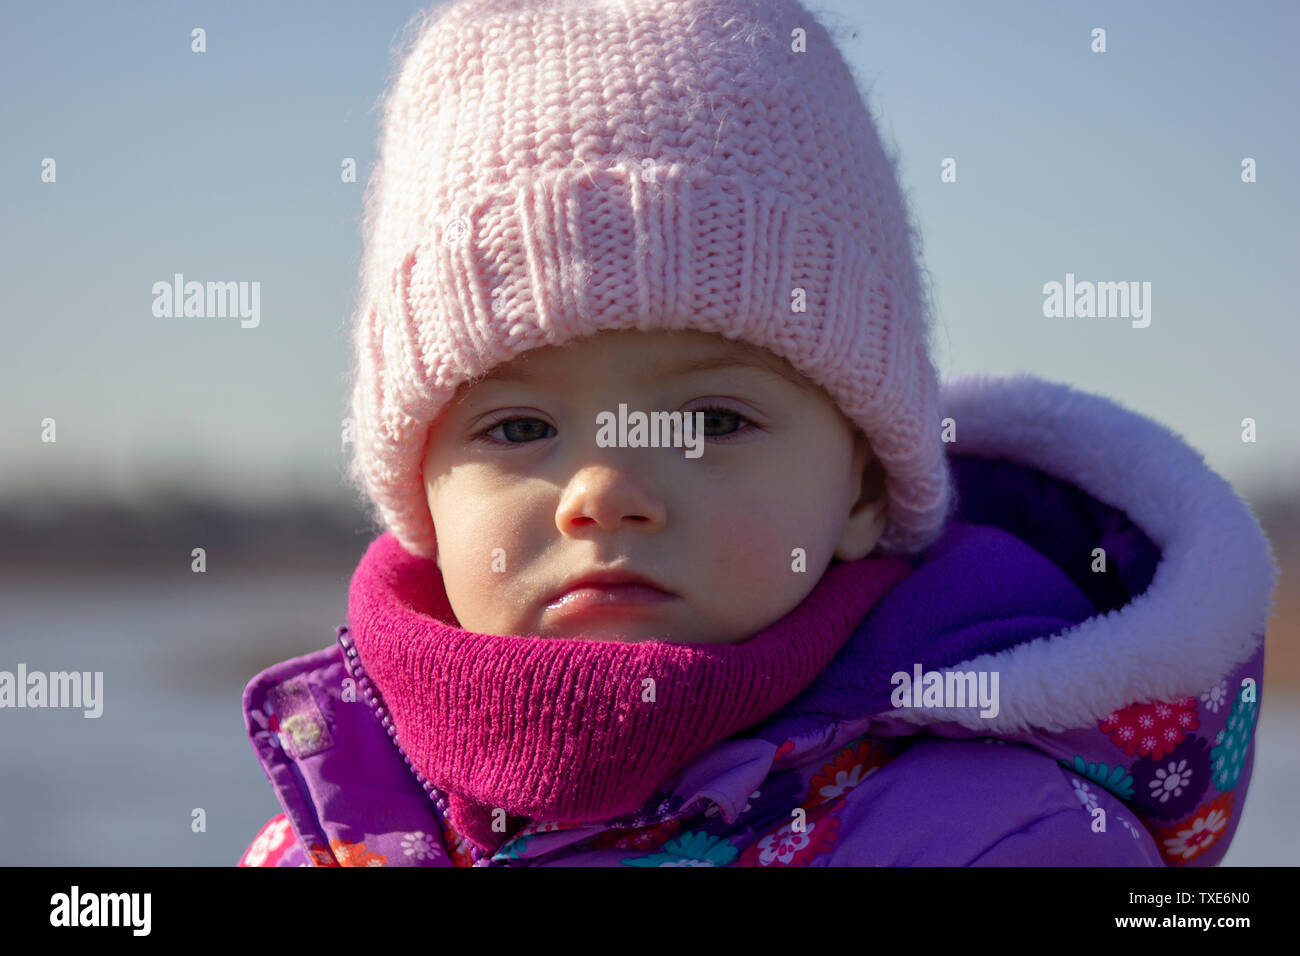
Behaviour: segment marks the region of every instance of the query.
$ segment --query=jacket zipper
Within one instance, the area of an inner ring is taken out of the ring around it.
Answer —
[[[346,626],[340,624],[336,629],[337,641],[342,649],[345,668],[361,690],[374,715],[385,729],[389,738],[411,772],[434,804],[436,816],[445,842],[444,810],[440,805],[441,797],[436,787],[422,775],[409,758],[396,736],[396,730],[378,689],[368,676]],[[474,866],[493,866],[492,854],[481,851],[468,840],[463,841],[474,861]]]

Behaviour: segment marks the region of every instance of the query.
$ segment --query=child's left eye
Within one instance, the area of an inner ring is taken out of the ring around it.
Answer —
[[[703,412],[705,416],[705,437],[725,438],[744,432],[740,430],[722,434],[709,431],[708,423],[711,418],[734,419],[738,422],[746,423],[752,427],[755,427],[753,422],[743,415],[730,408],[715,406],[710,406],[702,408],[695,409],[687,413],[692,415],[696,412]]]

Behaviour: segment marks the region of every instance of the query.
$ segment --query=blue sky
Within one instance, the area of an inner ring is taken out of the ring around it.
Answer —
[[[345,497],[338,421],[346,414],[350,324],[361,254],[360,215],[365,178],[375,157],[379,101],[389,77],[390,49],[421,2],[294,3],[9,4],[0,15],[0,223],[3,353],[0,500],[63,491],[145,500],[158,487],[180,482],[232,499],[265,501]],[[886,141],[901,154],[902,181],[924,240],[923,263],[933,280],[940,374],[1027,371],[1107,395],[1172,427],[1246,494],[1296,488],[1300,469],[1300,335],[1294,285],[1300,254],[1296,43],[1300,36],[1300,5],[1292,3],[1092,3],[824,2],[837,43],[864,84]],[[261,324],[242,330],[237,319],[166,319],[153,316],[151,287],[178,272],[194,278],[261,282]],[[1123,320],[1045,318],[1041,286],[1069,274],[1085,279],[1152,283],[1152,322],[1143,330]],[[190,53],[190,29],[205,28],[208,52]],[[1258,443],[1241,443],[1240,420],[1258,421]],[[1258,182],[1240,182],[1242,157],[1257,160]],[[340,162],[356,158],[358,183],[340,182]],[[40,421],[56,419],[58,443],[40,442]],[[1107,30],[1107,53],[1089,51],[1093,27]],[[958,182],[940,182],[940,162],[956,159]],[[57,184],[40,182],[44,157],[57,162]]]

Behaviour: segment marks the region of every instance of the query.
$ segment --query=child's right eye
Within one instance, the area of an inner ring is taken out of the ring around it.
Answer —
[[[540,438],[551,437],[544,432],[552,426],[538,418],[516,416],[499,419],[478,433],[474,439],[490,443],[510,445],[528,443]],[[502,438],[494,438],[489,434],[499,428],[503,429]],[[523,428],[515,427],[520,423],[530,423]],[[537,426],[541,426],[540,433]]]

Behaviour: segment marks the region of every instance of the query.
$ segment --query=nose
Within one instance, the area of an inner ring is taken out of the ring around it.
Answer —
[[[643,482],[627,470],[603,465],[589,465],[576,472],[565,489],[556,513],[556,523],[562,534],[582,536],[581,529],[595,527],[607,532],[616,532],[626,527],[645,533],[652,533],[664,528],[667,516],[664,501],[650,491]]]

